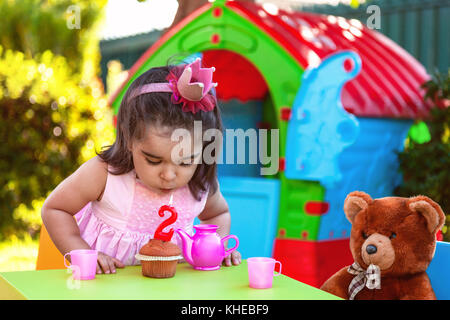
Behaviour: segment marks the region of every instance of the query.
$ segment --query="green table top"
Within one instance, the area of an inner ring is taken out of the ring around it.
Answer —
[[[252,289],[248,285],[247,263],[245,259],[240,266],[223,267],[214,271],[196,271],[187,263],[178,264],[176,275],[172,278],[161,279],[149,278],[142,276],[140,266],[128,266],[122,269],[116,269],[116,274],[98,274],[94,280],[80,281],[75,282],[68,270],[51,270],[8,272],[0,273],[0,299],[40,299],[44,300],[99,299],[138,300],[143,299],[154,300],[276,300],[280,299],[289,300],[321,300],[340,299],[337,297],[283,275],[278,276],[273,278],[273,287],[269,289]]]

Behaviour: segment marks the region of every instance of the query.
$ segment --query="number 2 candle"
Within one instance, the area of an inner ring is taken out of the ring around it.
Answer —
[[[169,203],[170,204],[161,206],[158,212],[158,213],[160,217],[164,217],[166,211],[171,213],[170,217],[162,222],[155,231],[154,238],[157,239],[164,241],[170,241],[172,238],[174,231],[172,227],[169,232],[165,232],[162,230],[168,226],[176,222],[178,214],[177,213],[174,207],[172,206],[173,194],[172,194],[169,201]]]

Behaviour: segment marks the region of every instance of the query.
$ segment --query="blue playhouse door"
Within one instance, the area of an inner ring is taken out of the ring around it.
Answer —
[[[231,217],[231,227],[230,234],[236,235],[239,239],[240,244],[238,250],[241,254],[243,259],[258,256],[271,257],[276,233],[276,228],[278,216],[279,192],[279,180],[273,179],[243,177],[219,177],[221,191],[229,206]],[[228,245],[230,247],[234,246],[234,240],[230,239]],[[194,224],[200,224],[199,220],[196,218]]]
[[[223,164],[218,164],[218,175],[221,191],[229,206],[231,217],[231,228],[230,233],[236,235],[239,239],[240,244],[238,250],[244,259],[249,257],[260,256],[271,257],[276,232],[280,191],[279,180],[275,179],[269,179],[260,175],[260,164],[249,164],[249,154],[245,155],[245,164],[237,164],[237,139],[234,143],[234,164],[227,163],[226,144],[226,130],[241,129],[245,131],[249,129],[257,129],[257,124],[262,118],[262,101],[251,101],[243,103],[234,100],[226,103],[220,103],[223,125],[224,123]],[[250,149],[247,140],[245,149],[248,154]],[[230,240],[229,247],[234,246],[234,240]],[[194,224],[198,224],[200,220],[196,219]]]
[[[279,181],[274,179],[257,178],[223,177],[220,179],[221,191],[228,203],[232,220],[230,233],[236,235],[239,239],[240,244],[238,250],[244,259],[249,257],[260,256],[272,257],[273,242],[275,238],[278,214],[279,185]],[[234,245],[229,242],[229,246]]]

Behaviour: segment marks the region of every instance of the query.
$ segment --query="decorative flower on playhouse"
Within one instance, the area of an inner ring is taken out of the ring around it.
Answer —
[[[182,103],[182,110],[186,112],[191,112],[195,114],[198,110],[209,111],[214,110],[215,102],[214,96],[208,93],[212,88],[217,86],[217,83],[213,83],[212,78],[215,68],[201,68],[201,59],[197,58],[195,61],[187,65],[179,77],[177,77],[172,71],[167,78],[170,87],[173,93],[172,98],[172,102],[176,104]]]

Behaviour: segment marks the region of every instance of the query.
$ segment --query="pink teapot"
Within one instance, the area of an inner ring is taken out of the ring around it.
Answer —
[[[215,270],[219,269],[223,259],[229,255],[233,250],[237,249],[239,243],[238,238],[234,235],[229,235],[221,239],[219,235],[216,232],[218,225],[203,224],[195,225],[196,233],[191,237],[182,229],[175,229],[182,241],[182,249],[185,260],[197,270]],[[232,248],[225,251],[223,242],[230,238],[235,239],[236,245]]]

